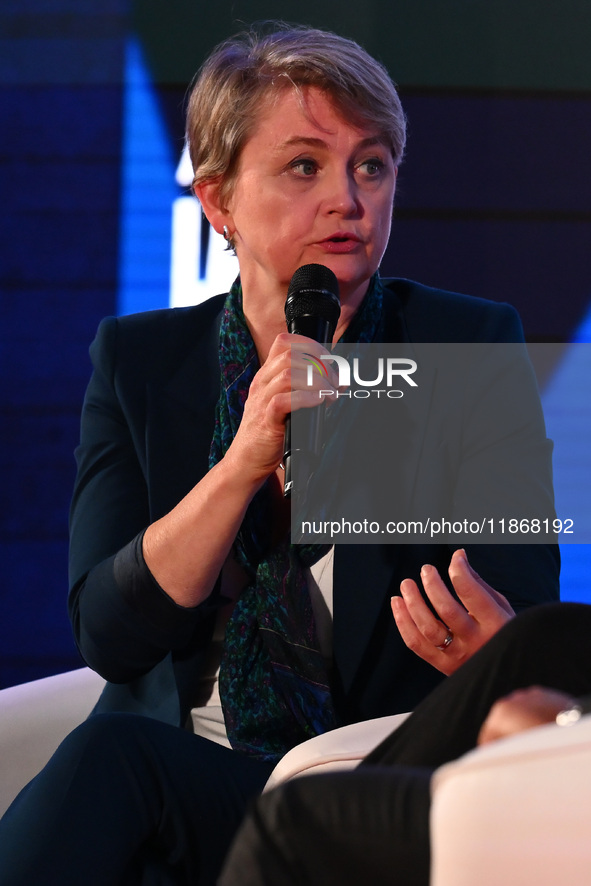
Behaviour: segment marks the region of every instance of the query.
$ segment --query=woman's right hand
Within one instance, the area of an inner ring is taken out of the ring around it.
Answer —
[[[245,405],[242,420],[235,438],[226,456],[230,461],[238,459],[245,476],[262,483],[266,477],[276,470],[282,460],[286,417],[299,409],[317,407],[323,399],[333,399],[336,395],[336,380],[334,372],[329,364],[329,379],[321,376],[319,372],[313,371],[311,377],[312,385],[307,385],[310,363],[305,357],[317,359],[326,352],[326,347],[306,337],[285,332],[275,338],[266,360],[253,379]],[[331,391],[321,397],[320,392]]]

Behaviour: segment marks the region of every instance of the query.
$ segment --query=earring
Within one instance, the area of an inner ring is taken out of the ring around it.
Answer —
[[[226,242],[230,242],[231,238],[230,236],[228,227],[225,224],[223,227],[223,235],[224,239]]]

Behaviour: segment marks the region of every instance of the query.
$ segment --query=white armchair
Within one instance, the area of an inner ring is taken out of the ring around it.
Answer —
[[[433,856],[431,886],[506,886],[510,884],[553,886],[564,881],[571,886],[588,886],[591,872],[591,714],[572,727],[544,726],[475,750],[438,770],[434,776],[431,833]],[[61,740],[90,713],[101,691],[103,680],[86,668],[0,691],[0,815],[16,795],[47,761]],[[345,727],[315,738],[293,749],[278,764],[267,784],[266,790],[296,775],[353,767],[407,716],[398,715]]]
[[[591,714],[570,727],[542,726],[475,750],[436,771],[432,784],[431,833],[432,855],[431,886],[556,886],[559,882],[573,886],[587,886],[591,880]],[[314,739],[292,750],[276,767],[266,787],[272,787],[296,774],[351,767],[395,727],[397,718],[386,718],[342,729]]]
[[[88,667],[77,670],[12,687],[0,691],[0,816],[4,813],[18,792],[39,772],[68,733],[88,716],[97,701],[105,681]]]
[[[591,714],[570,727],[542,726],[480,748],[439,769],[434,776],[431,819],[432,865],[431,886],[531,886],[554,886],[563,882],[571,886],[587,886],[591,880]]]

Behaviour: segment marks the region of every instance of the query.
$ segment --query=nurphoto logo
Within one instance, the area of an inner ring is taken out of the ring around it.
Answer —
[[[358,356],[354,357],[351,362],[343,356],[334,354],[323,354],[317,358],[309,354],[303,354],[304,359],[308,362],[306,383],[309,387],[313,386],[313,374],[316,370],[322,377],[328,379],[328,371],[325,364],[329,360],[336,364],[338,376],[338,387],[348,390],[337,390],[337,398],[342,397],[361,399],[367,399],[373,394],[379,397],[383,394],[392,399],[398,399],[404,396],[404,391],[394,388],[395,382],[399,384],[401,380],[411,387],[418,387],[417,383],[411,376],[417,371],[417,362],[409,358],[378,357],[374,378],[361,378]],[[321,399],[332,391],[320,390],[318,395]],[[351,392],[351,378],[358,387]],[[379,389],[378,385],[386,385]]]

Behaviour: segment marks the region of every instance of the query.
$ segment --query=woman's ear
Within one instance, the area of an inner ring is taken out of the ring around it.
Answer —
[[[208,220],[216,232],[223,235],[224,230],[224,226],[228,227],[230,221],[231,215],[222,203],[220,191],[220,184],[219,180],[211,180],[196,184],[194,187],[194,192],[201,205],[203,211]]]

